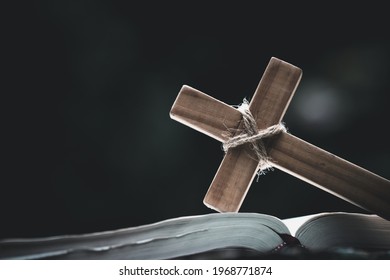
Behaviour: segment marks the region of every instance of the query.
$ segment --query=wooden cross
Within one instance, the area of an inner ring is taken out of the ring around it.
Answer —
[[[283,132],[266,140],[267,153],[273,166],[354,204],[390,220],[390,181],[306,142],[288,133]],[[242,115],[238,110],[199,91],[188,86],[183,86],[178,95],[170,112],[171,118],[223,142],[228,141],[227,130],[238,130],[242,125]],[[249,188],[258,168],[258,162],[248,143],[228,150],[216,174],[204,199],[204,203],[209,207],[221,212],[234,212],[238,211]],[[277,58],[271,58],[249,105],[249,109],[256,121],[259,130],[280,123],[302,76],[302,70]]]

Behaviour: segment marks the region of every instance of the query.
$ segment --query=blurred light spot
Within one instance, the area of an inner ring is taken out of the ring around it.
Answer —
[[[310,126],[311,129],[315,129],[326,133],[340,129],[345,124],[345,113],[349,110],[347,102],[345,102],[342,92],[325,81],[320,81],[310,81],[302,86],[298,95],[294,98],[294,102],[292,104],[292,108],[296,115],[294,116],[300,121],[301,125]]]

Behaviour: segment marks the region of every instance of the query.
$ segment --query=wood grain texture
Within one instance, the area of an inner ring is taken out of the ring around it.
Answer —
[[[188,86],[184,85],[181,89],[171,109],[170,114],[171,118],[209,136],[221,142],[225,141],[228,139],[226,135],[228,128],[237,129],[241,120],[241,113],[232,107],[202,92]]]
[[[241,206],[258,168],[258,160],[248,144],[228,150],[208,190],[204,199],[204,204],[211,208],[221,212],[237,212]],[[298,85],[302,75],[302,70],[290,64],[272,57],[261,79],[253,97],[249,105],[250,110],[256,121],[258,128],[261,129],[279,123],[283,117],[285,112]],[[239,126],[238,133],[242,127]]]
[[[387,219],[390,219],[390,181],[328,152],[287,133],[282,133],[271,140],[272,146],[267,152],[272,159],[272,163],[275,167],[303,180],[328,192],[354,204]]]
[[[302,70],[298,67],[273,57],[272,57],[260,81],[253,97],[250,103],[249,108],[256,122],[259,129],[264,129],[272,125],[280,123],[283,118],[302,76]]]
[[[205,205],[220,212],[238,212],[247,193],[258,168],[258,159],[254,157],[253,151],[251,152],[249,145],[247,144],[231,149],[226,153],[207,192],[203,201]]]

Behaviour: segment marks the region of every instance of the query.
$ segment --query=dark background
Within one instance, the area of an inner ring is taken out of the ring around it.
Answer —
[[[220,143],[170,119],[169,111],[182,85],[187,84],[235,106],[252,95],[271,56],[278,57],[303,69],[303,77],[284,119],[291,133],[386,178],[390,178],[388,119],[389,114],[390,40],[385,7],[354,4],[345,8],[317,2],[308,6],[287,5],[282,2],[267,4],[263,1],[232,4],[210,1],[204,5],[197,2],[136,4],[132,1],[39,1],[24,3],[18,2],[2,10],[6,15],[2,35],[2,122],[2,172],[0,204],[0,237],[28,237],[101,231],[139,225],[179,216],[212,213],[201,202],[223,157]],[[285,218],[325,211],[364,211],[276,169],[253,183],[241,211],[265,213]]]

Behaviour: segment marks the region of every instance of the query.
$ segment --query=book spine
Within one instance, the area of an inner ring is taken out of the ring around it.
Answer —
[[[279,235],[283,241],[282,243],[272,250],[272,253],[276,253],[281,251],[286,248],[290,248],[294,247],[295,248],[299,248],[306,249],[297,238],[292,236],[288,234],[279,234]]]

